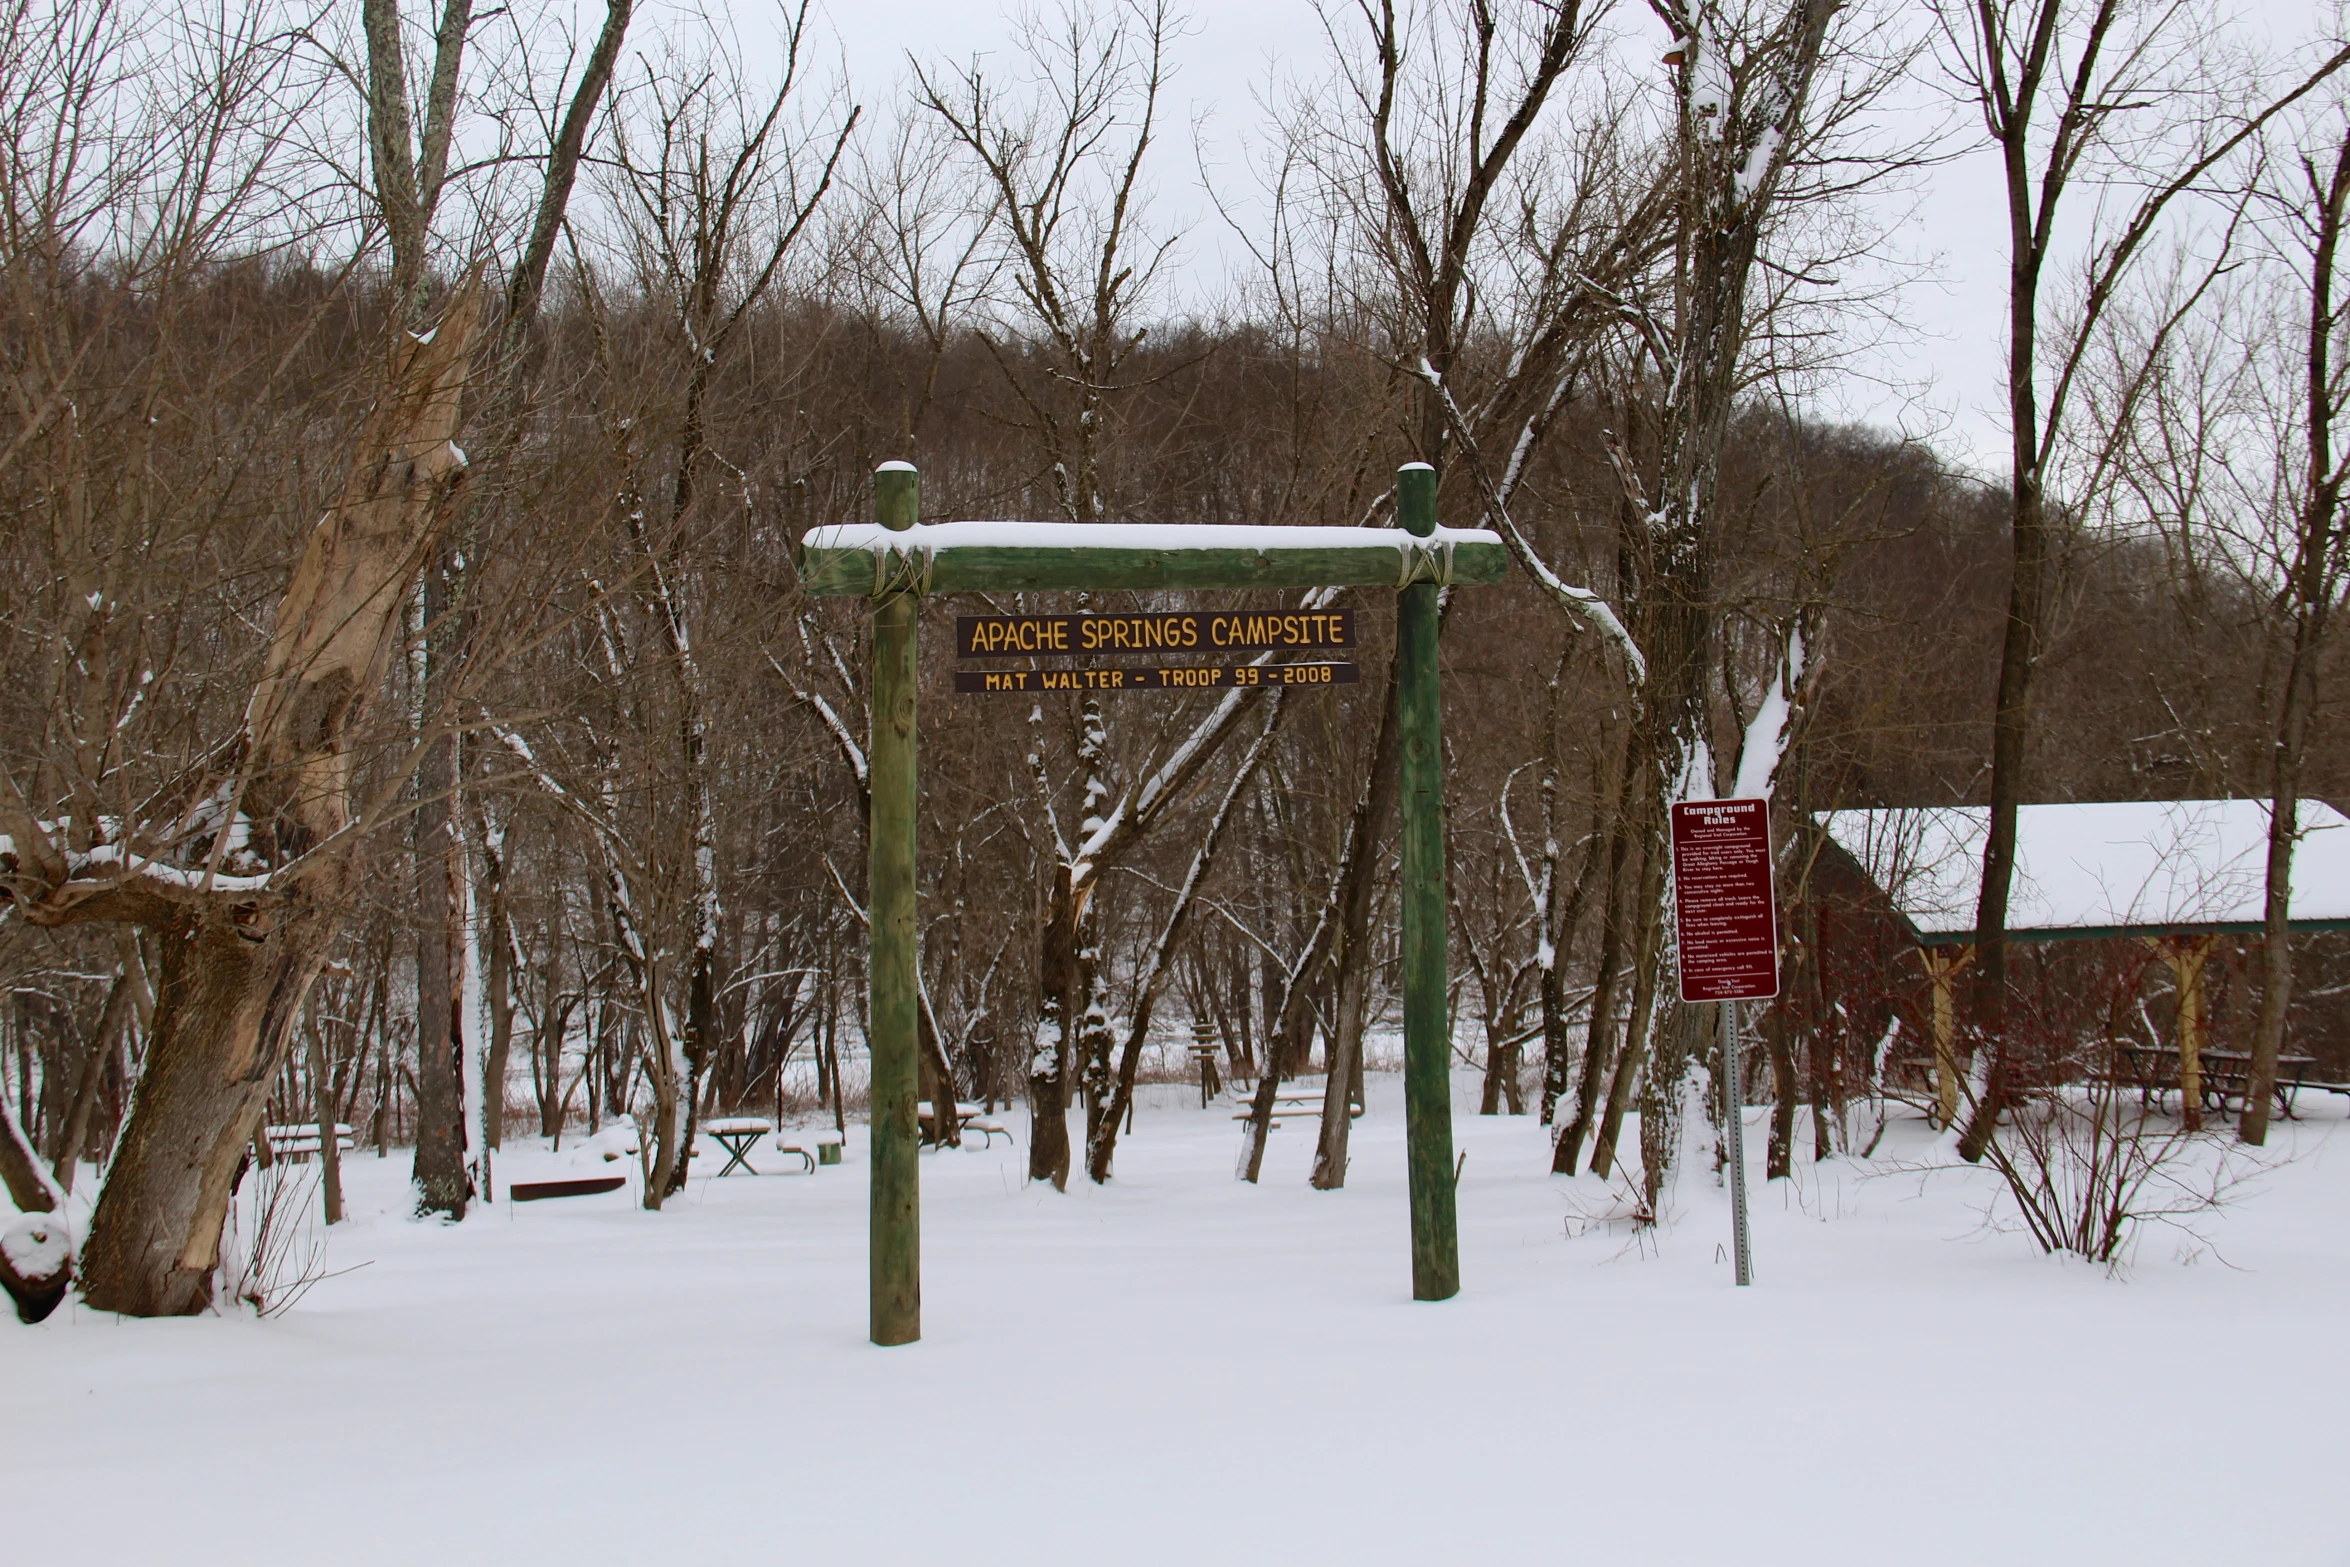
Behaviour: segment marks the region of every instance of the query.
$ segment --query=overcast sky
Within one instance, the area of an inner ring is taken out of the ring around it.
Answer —
[[[2003,359],[2004,267],[2002,201],[1996,163],[1978,148],[1933,171],[1926,196],[1885,215],[1891,228],[1887,259],[1918,275],[1903,286],[1891,331],[1857,363],[1831,412],[1930,435],[1948,457],[1989,469],[2004,470],[2000,380]],[[1188,126],[1199,122],[1210,167],[1245,191],[1235,160],[1241,141],[1259,128],[1258,96],[1271,71],[1316,72],[1326,47],[1319,21],[1307,0],[1189,0],[1189,30],[1176,49],[1176,132],[1163,142],[1155,176],[1164,210],[1188,219],[1186,254],[1195,285],[1212,289],[1224,264],[1226,244],[1200,188]],[[881,113],[902,81],[907,50],[952,63],[1006,47],[1006,9],[989,0],[821,0],[859,99]],[[2248,0],[2243,27],[2281,42],[2307,38],[2333,10],[2327,0]],[[1913,109],[1919,115],[1947,113],[1932,84],[1920,80]],[[1620,25],[1664,32],[1643,7],[1624,6]],[[749,45],[760,30],[752,12],[735,13]]]

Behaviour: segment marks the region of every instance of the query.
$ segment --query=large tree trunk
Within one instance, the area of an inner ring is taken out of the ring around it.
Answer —
[[[2267,883],[2261,951],[2262,995],[2254,1033],[2251,1063],[2239,1125],[2239,1140],[2253,1146],[2264,1146],[2293,987],[2289,901],[2298,807],[2298,755],[2288,765],[2280,742],[2267,851]],[[2288,692],[2288,722],[2294,701]]]
[[[230,908],[205,910],[162,932],[158,1003],[148,1064],[82,1253],[85,1298],[92,1306],[136,1316],[188,1315],[208,1307],[236,1169],[258,1130],[271,1085],[284,1062],[309,992],[333,938],[342,884],[320,876],[305,887],[305,898],[282,907],[276,929],[259,943],[247,937]]]
[[[96,886],[62,882],[27,900],[22,877],[12,891],[30,923],[63,924],[85,919],[133,919],[158,931],[161,965],[148,1063],[81,1255],[84,1294],[94,1307],[145,1316],[193,1313],[209,1304],[234,1173],[298,1030],[301,1011],[334,937],[354,876],[348,847],[355,734],[396,643],[407,593],[439,530],[447,484],[463,467],[453,440],[475,335],[477,285],[469,281],[429,340],[396,334],[387,392],[361,434],[341,501],[313,530],[276,620],[263,677],[252,698],[233,792],[256,827],[251,841],[272,872],[264,885],[223,888],[200,876],[126,875]]]

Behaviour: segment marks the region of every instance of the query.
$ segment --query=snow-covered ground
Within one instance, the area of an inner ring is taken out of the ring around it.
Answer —
[[[853,1128],[845,1167],[696,1182],[666,1214],[634,1212],[630,1194],[492,1208],[454,1228],[406,1219],[405,1161],[350,1160],[354,1220],[332,1232],[327,1278],[285,1315],[131,1323],[68,1308],[39,1328],[0,1327],[6,1561],[443,1563],[1012,1562],[1027,1564],[1977,1563],[2350,1563],[2350,1442],[2340,1353],[2350,1289],[2350,1145],[2340,1101],[2317,1097],[2282,1135],[2284,1163],[2192,1237],[2151,1230],[2124,1276],[2039,1256],[2025,1236],[1986,1228],[1984,1173],[1876,1174],[1836,1161],[1755,1193],[1756,1287],[1731,1287],[1726,1199],[1702,1172],[1680,1181],[1669,1226],[1645,1237],[1605,1222],[1607,1187],[1544,1176],[1544,1132],[1529,1119],[1459,1117],[1464,1293],[1444,1305],[1409,1301],[1398,1089],[1377,1078],[1343,1193],[1309,1191],[1310,1126],[1278,1130],[1263,1186],[1233,1181],[1234,1123],[1174,1089],[1152,1090],[1111,1187],[1057,1194],[1022,1183],[1024,1146],[925,1155],[925,1341],[889,1351],[866,1344],[863,1131]],[[1914,1163],[1932,1154],[1923,1122],[1897,1121],[1879,1154]],[[502,1181],[570,1165],[535,1149],[502,1159]]]

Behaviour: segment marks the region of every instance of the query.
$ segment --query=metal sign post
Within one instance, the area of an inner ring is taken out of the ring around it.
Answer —
[[[1682,803],[1672,806],[1671,823],[1681,1001],[1688,1003],[1716,1002],[1732,1207],[1736,1284],[1750,1285],[1751,1269],[1743,1139],[1743,1097],[1737,1003],[1775,998],[1778,992],[1777,938],[1767,799],[1732,799]]]
[[[1718,1003],[1718,1031],[1723,1062],[1724,1092],[1727,1103],[1725,1125],[1733,1215],[1733,1247],[1736,1285],[1744,1287],[1752,1283],[1748,1206],[1743,1141],[1743,1094],[1737,1002]]]

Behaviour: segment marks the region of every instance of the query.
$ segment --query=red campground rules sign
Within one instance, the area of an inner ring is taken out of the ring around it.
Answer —
[[[1767,800],[1733,799],[1675,804],[1670,811],[1679,954],[1680,999],[1691,1002],[1765,1000],[1778,994],[1775,909]]]

